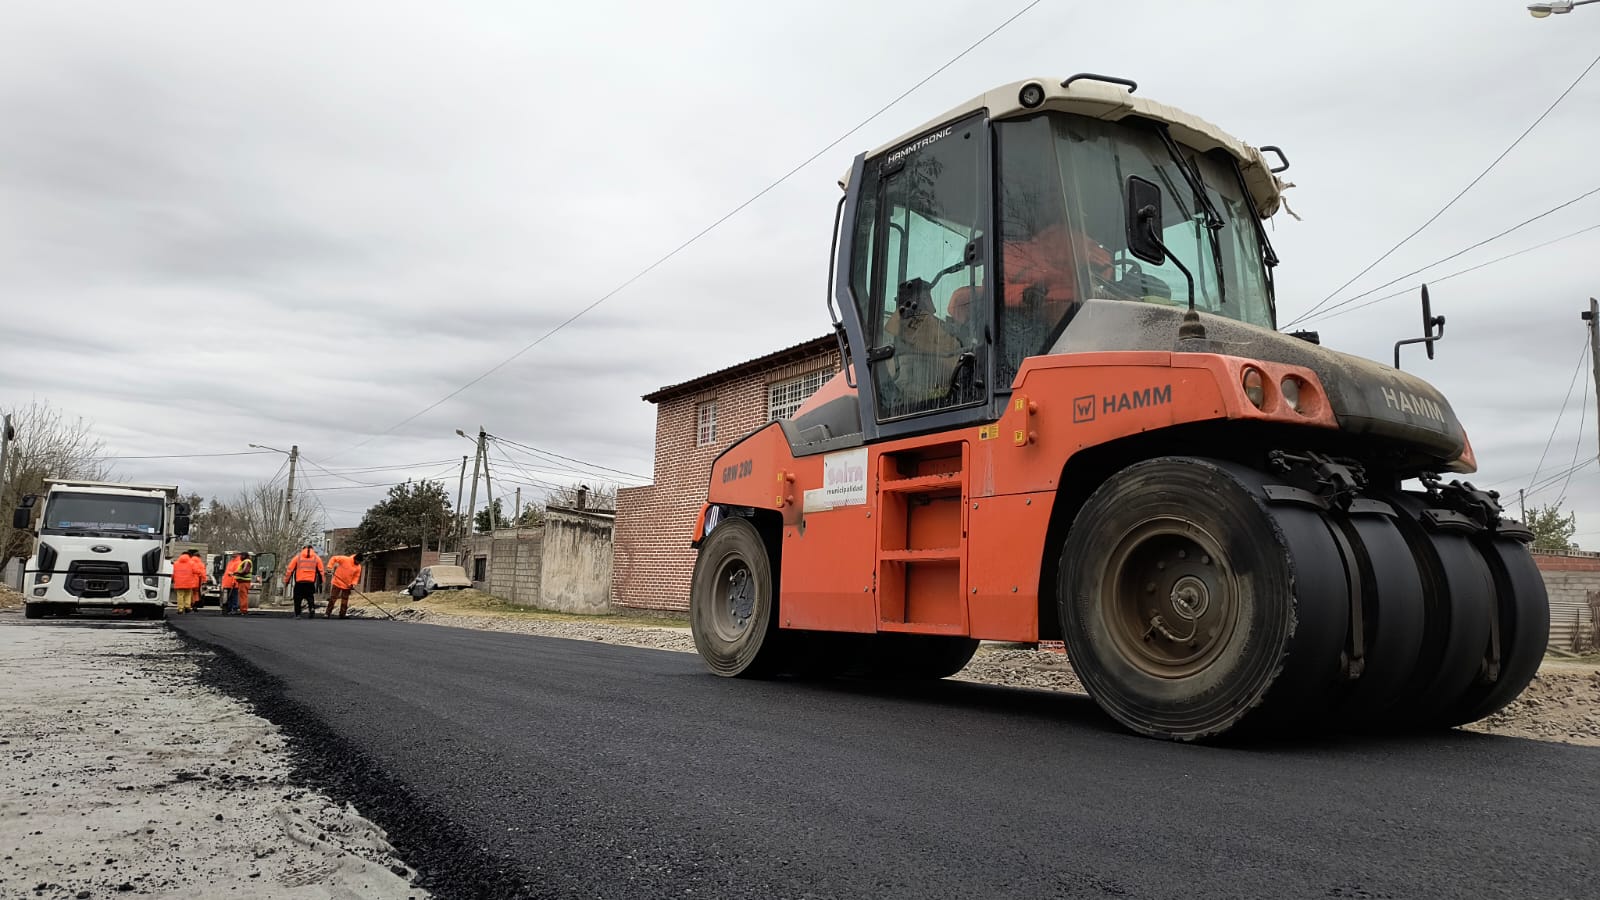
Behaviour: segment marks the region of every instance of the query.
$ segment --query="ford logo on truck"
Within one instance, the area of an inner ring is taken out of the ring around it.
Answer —
[[[92,552],[99,553],[108,553],[113,549],[107,545],[95,545],[90,548]]]

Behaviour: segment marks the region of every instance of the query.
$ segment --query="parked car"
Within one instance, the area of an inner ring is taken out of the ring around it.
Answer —
[[[400,592],[410,594],[413,600],[420,600],[435,591],[444,590],[458,590],[472,587],[472,583],[462,566],[440,565],[423,568],[408,586]]]

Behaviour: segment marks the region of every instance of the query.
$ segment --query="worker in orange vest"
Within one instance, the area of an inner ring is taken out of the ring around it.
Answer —
[[[238,587],[235,573],[243,558],[243,553],[237,552],[226,564],[221,582],[224,595],[220,612],[224,614],[229,614],[237,611],[239,607],[239,598]]]
[[[235,614],[246,615],[249,610],[249,594],[254,578],[254,562],[250,553],[242,550],[239,555],[239,560],[233,571],[237,597]]]
[[[306,544],[303,549],[288,561],[285,570],[284,583],[286,587],[293,585],[293,595],[294,617],[299,617],[302,603],[305,602],[308,616],[314,618],[315,612],[315,595],[320,588],[325,569],[323,561],[310,544]]]
[[[332,588],[325,615],[326,619],[333,616],[333,608],[336,601],[340,606],[339,616],[342,620],[347,617],[348,602],[351,591],[359,582],[362,572],[361,563],[365,554],[357,553],[352,556],[342,555],[330,557],[328,564]]]
[[[195,599],[205,575],[204,563],[199,557],[197,551],[189,549],[172,561],[172,585],[179,614],[192,612]]]

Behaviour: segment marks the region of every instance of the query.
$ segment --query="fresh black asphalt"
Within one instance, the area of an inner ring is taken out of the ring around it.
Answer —
[[[714,678],[692,654],[378,620],[323,621],[199,614],[170,620],[180,632],[221,651],[207,676],[252,701],[295,741],[297,774],[377,820],[429,889],[441,897],[964,898],[1017,897],[1259,898],[1600,897],[1600,750],[1466,733],[1225,746],[1176,745],[1124,735],[1082,697],[960,683],[754,682]]]

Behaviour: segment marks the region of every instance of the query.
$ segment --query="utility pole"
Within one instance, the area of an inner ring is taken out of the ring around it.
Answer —
[[[1520,519],[1525,525],[1527,521],[1525,505],[1525,488],[1518,488],[1519,499],[1519,511]]]
[[[1597,408],[1600,408],[1600,302],[1591,296],[1589,300],[1589,310],[1581,314],[1587,325],[1590,338],[1590,354],[1594,372]]]
[[[489,513],[491,534],[498,529],[497,517],[495,513],[490,470],[485,444],[483,464],[486,493]]]
[[[15,436],[11,415],[6,413],[0,426],[0,498],[4,498],[9,471],[7,467],[9,455],[9,445]]]
[[[468,511],[462,526],[463,543],[466,535],[471,534],[475,524],[476,500],[480,467],[484,459],[484,452],[486,440],[486,431],[480,426],[476,443],[476,454],[474,460],[472,485]]]
[[[464,478],[466,467],[467,457],[463,455],[462,460],[462,464],[458,481],[458,490],[457,501],[455,505],[455,513],[460,516],[460,508],[463,497]],[[459,551],[460,547],[460,543],[459,528],[451,530],[457,532],[457,536],[455,550]]]
[[[292,506],[298,456],[298,445],[292,445],[289,460],[288,477],[283,514],[280,529],[286,539],[289,525],[292,519]]]
[[[11,428],[11,413],[6,413],[5,420],[0,425],[0,504],[5,500],[5,489],[12,470],[5,467],[11,460],[11,442],[16,436],[16,429]],[[5,560],[0,559],[0,565],[5,564]]]
[[[513,522],[513,527],[520,527],[521,521],[521,488],[520,486],[515,489],[514,517]]]

